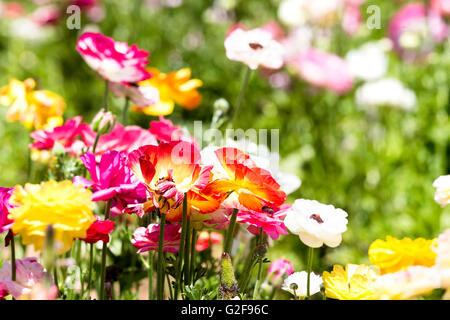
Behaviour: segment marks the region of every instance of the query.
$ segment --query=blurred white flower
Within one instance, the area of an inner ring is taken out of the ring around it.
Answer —
[[[278,16],[281,22],[289,26],[299,26],[305,24],[306,18],[304,8],[305,0],[285,0],[281,2],[281,3],[278,9]]]
[[[305,270],[301,272],[296,272],[287,277],[284,281],[281,289],[289,292],[295,296],[302,297],[307,296],[307,278],[308,274]],[[310,273],[310,296],[320,292],[320,286],[324,283],[320,275],[316,275],[315,273]]]
[[[35,42],[43,41],[49,38],[53,33],[53,28],[49,26],[43,26],[35,21],[30,17],[22,17],[12,21],[10,25],[10,32],[11,36],[19,38],[30,41],[37,41]]]
[[[278,17],[283,23],[289,26],[299,26],[308,23],[325,26],[330,26],[336,22],[337,14],[344,6],[344,2],[341,0],[284,0],[280,5],[278,11]]]
[[[433,199],[443,207],[447,206],[450,202],[450,175],[444,175],[446,176],[441,176],[436,179],[433,183],[433,187],[436,188],[435,194]]]
[[[292,234],[297,234],[303,243],[310,247],[317,248],[325,244],[330,247],[336,247],[342,242],[342,233],[347,230],[347,214],[343,209],[336,208],[332,205],[325,205],[315,200],[297,199],[290,210],[288,211],[284,221],[285,226],[289,229]]]
[[[391,41],[388,38],[377,41],[369,42],[357,49],[348,52],[345,58],[351,73],[354,77],[366,81],[373,80],[381,78],[385,76],[388,66],[388,58],[385,52],[391,49],[392,45]]]
[[[416,97],[415,92],[405,87],[399,80],[392,78],[384,78],[382,79],[368,82],[358,88],[355,94],[356,104],[360,107],[374,107],[385,106],[402,109],[409,110],[413,109],[416,105]]]

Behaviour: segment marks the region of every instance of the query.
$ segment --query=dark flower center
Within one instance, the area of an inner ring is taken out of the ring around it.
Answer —
[[[263,49],[263,46],[261,44],[257,43],[249,43],[250,48],[254,50],[258,50]]]
[[[316,221],[316,222],[320,224],[324,223],[324,222],[320,216],[321,215],[316,214],[312,214],[310,217],[310,219],[312,219]]]

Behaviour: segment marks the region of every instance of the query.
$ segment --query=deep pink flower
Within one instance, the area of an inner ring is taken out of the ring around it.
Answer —
[[[353,84],[353,78],[347,65],[345,60],[336,55],[318,50],[319,49],[309,48],[295,57],[291,62],[297,70],[302,78],[315,86],[327,88],[337,93],[344,93],[349,90],[350,90]]]
[[[31,292],[33,287],[44,280],[45,272],[42,266],[38,262],[36,258],[32,257],[19,260],[21,259],[16,259],[16,281],[12,281],[11,269],[11,265],[9,262],[5,262],[2,269],[0,269],[0,290],[5,290],[15,298],[17,299],[24,294],[27,294]]]
[[[82,141],[76,139],[92,132],[87,123],[82,123],[82,116],[78,116],[68,120],[61,126],[48,130],[38,130],[31,133],[30,137],[35,140],[28,147],[40,150],[51,150],[56,142],[60,143],[65,149],[65,151],[70,153],[73,155],[79,154],[85,145]]]
[[[389,36],[394,45],[394,49],[408,59],[412,59],[427,53],[433,49],[430,46],[429,39],[436,43],[442,42],[448,35],[448,27],[442,19],[438,11],[432,9],[428,10],[425,4],[421,2],[408,3],[404,6],[391,18],[389,26]],[[417,41],[410,45],[403,35],[408,35],[408,38],[417,38],[421,42],[416,44]],[[423,40],[423,36],[424,29],[428,33]]]
[[[150,121],[150,128],[149,130],[159,141],[168,143],[174,141],[184,141],[194,143],[194,138],[192,137],[185,136],[183,132],[180,127],[173,124],[171,120],[167,119],[166,120],[163,116],[159,116],[159,121]]]
[[[100,216],[95,216],[96,220],[89,228],[87,232],[86,238],[80,239],[85,242],[92,244],[97,242],[100,241],[107,243],[109,242],[109,234],[115,229],[114,225],[115,223],[114,221],[106,220],[101,220]]]
[[[237,222],[241,223],[245,223],[249,225],[247,229],[251,234],[258,235],[262,227],[264,232],[273,239],[276,240],[278,239],[280,235],[284,235],[288,234],[287,228],[284,224],[283,219],[285,216],[287,211],[292,206],[285,204],[274,210],[268,207],[263,208],[264,212],[248,211],[239,211],[237,217]]]
[[[2,233],[8,230],[10,230],[15,221],[8,219],[9,209],[13,208],[14,206],[8,202],[14,190],[14,188],[8,188],[0,187],[0,233]]]
[[[112,210],[112,216],[118,213],[123,213],[129,204],[136,204],[146,202],[146,188],[144,184],[140,183],[128,167],[127,154],[115,151],[109,151],[102,155],[99,164],[97,164],[94,154],[88,152],[80,157],[91,176],[92,182],[82,177],[78,176],[73,178],[74,184],[80,184],[87,188],[92,188],[93,192],[92,201],[104,201],[112,199],[111,207],[116,210]]]
[[[145,70],[145,66],[148,62],[147,58],[149,54],[147,51],[139,49],[136,45],[129,47],[127,43],[121,42],[117,42],[113,39],[98,33],[86,32],[78,40],[76,48],[90,67],[99,72],[101,76],[107,80],[114,82],[135,83],[151,78],[151,74]]]
[[[274,273],[273,280],[274,281],[279,277],[284,275],[285,274],[289,276],[290,275],[295,271],[291,262],[285,259],[283,259],[279,258],[272,262],[268,270],[268,274],[269,276]]]
[[[150,224],[147,228],[143,227],[137,228],[133,234],[133,239],[131,240],[134,247],[138,249],[137,253],[146,252],[150,250],[158,250],[160,228],[160,224]],[[181,226],[177,224],[166,224],[164,230],[164,234],[163,251],[168,252],[175,253],[179,251],[179,247],[181,236]]]
[[[138,126],[129,126],[123,127],[120,123],[116,123],[115,127],[110,133],[102,135],[99,139],[96,149],[96,155],[100,155],[108,151],[112,150],[129,153],[145,145],[157,145],[157,140],[149,130],[146,130]],[[83,131],[83,139],[87,146],[93,146],[97,134],[91,130],[89,131]]]

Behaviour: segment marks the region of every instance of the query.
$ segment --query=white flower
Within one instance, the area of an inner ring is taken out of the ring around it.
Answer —
[[[302,25],[306,23],[306,19],[305,12],[304,8],[305,0],[284,0],[280,5],[278,9],[278,16],[281,22],[289,26],[298,26]]]
[[[297,199],[290,210],[288,211],[284,221],[285,226],[289,229],[292,234],[297,234],[302,242],[310,247],[316,248],[321,247],[324,243],[330,247],[336,247],[342,242],[342,233],[346,231],[348,222],[347,218],[347,214],[343,209],[336,208],[332,205],[325,205],[315,200]]]
[[[413,90],[405,88],[403,84],[399,80],[391,78],[385,78],[371,82],[368,82],[361,86],[356,92],[356,104],[361,107],[370,107],[387,106],[402,109],[409,110],[414,108],[416,104],[416,96]]]
[[[346,61],[349,67],[351,74],[356,78],[366,81],[382,78],[386,74],[388,65],[388,58],[385,52],[393,46],[389,39],[383,39],[378,41],[369,42],[357,49],[349,51],[346,56]]]
[[[447,206],[450,202],[450,175],[444,175],[446,176],[441,176],[436,179],[433,183],[433,187],[437,188],[436,189],[434,197],[434,200],[438,203],[443,207]]]
[[[282,67],[283,63],[284,50],[281,44],[274,40],[271,33],[265,30],[259,28],[247,31],[240,28],[235,30],[226,38],[224,43],[226,51],[226,55],[230,60],[239,61],[244,63],[254,70],[258,68],[259,65],[272,69],[278,69]]]
[[[296,296],[303,297],[307,295],[307,278],[308,274],[305,270],[301,272],[295,272],[285,279],[281,288],[283,290],[287,291]],[[310,273],[310,296],[320,292],[320,286],[324,283],[320,275],[316,275],[315,273]]]

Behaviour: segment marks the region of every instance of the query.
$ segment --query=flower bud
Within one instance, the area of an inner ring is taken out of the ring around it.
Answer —
[[[107,133],[113,128],[115,123],[115,119],[112,113],[110,112],[105,112],[104,109],[101,109],[94,118],[92,122],[92,129],[96,132],[100,133],[101,135]]]

